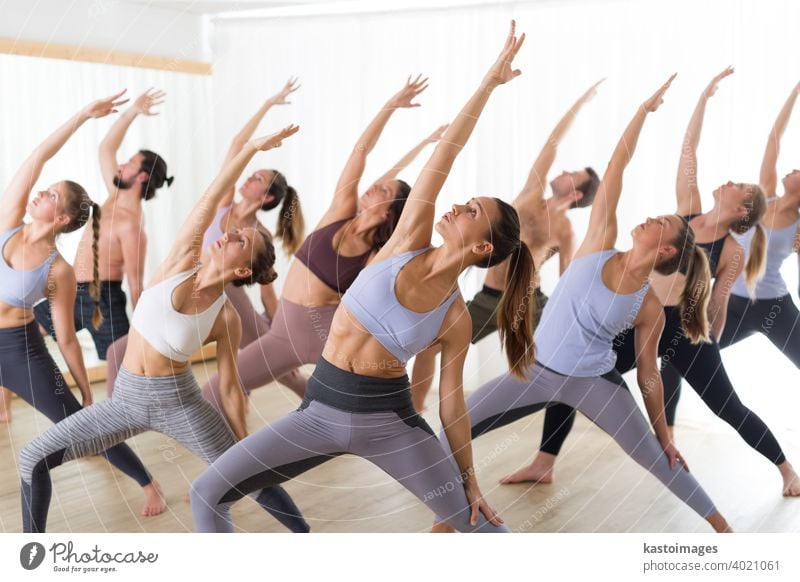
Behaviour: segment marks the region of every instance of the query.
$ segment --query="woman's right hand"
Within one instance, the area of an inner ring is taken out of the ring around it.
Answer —
[[[254,139],[250,142],[254,148],[260,151],[265,151],[280,147],[283,140],[293,135],[299,131],[299,126],[292,124],[273,134],[268,136]]]
[[[689,467],[684,459],[671,440],[665,444],[662,444],[662,447],[669,460],[670,469],[674,470],[677,466],[680,463],[686,471],[689,471]]]
[[[484,78],[484,84],[489,87],[495,87],[506,83],[522,73],[519,69],[512,70],[511,65],[514,59],[525,40],[525,32],[518,39],[515,35],[516,22],[511,20],[510,30],[503,48],[497,59]]]
[[[669,88],[677,73],[673,73],[665,84],[660,87],[652,96],[643,103],[642,107],[648,112],[655,112],[663,102],[663,96]]]
[[[421,79],[421,73],[412,83],[410,75],[404,87],[391,98],[387,103],[387,107],[392,108],[403,108],[420,107],[419,103],[412,103],[413,100],[429,86],[427,84],[428,78]]]
[[[504,523],[500,517],[492,508],[484,498],[477,484],[473,479],[464,484],[465,493],[470,506],[470,524],[474,526],[478,523],[479,513],[482,513],[487,520],[493,525],[498,527]]]

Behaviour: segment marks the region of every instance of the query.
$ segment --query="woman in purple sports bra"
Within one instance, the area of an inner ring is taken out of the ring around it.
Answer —
[[[192,484],[192,507],[197,531],[217,531],[217,513],[255,487],[288,479],[341,453],[360,455],[384,470],[456,529],[467,532],[508,532],[508,528],[483,498],[474,473],[468,419],[462,390],[463,368],[471,336],[471,321],[458,287],[458,275],[471,266],[486,268],[511,257],[507,289],[500,310],[499,325],[512,371],[520,375],[533,359],[531,319],[514,317],[525,297],[534,266],[528,247],[520,242],[519,218],[512,206],[496,198],[478,197],[454,206],[435,225],[445,244],[431,248],[436,199],[459,152],[466,143],[494,89],[521,74],[510,66],[525,37],[516,38],[513,24],[498,59],[447,131],[417,180],[394,233],[367,267],[362,269],[335,312],[330,334],[299,409],[233,446]],[[442,344],[442,374],[440,384],[440,417],[455,460],[449,458],[431,429],[413,408],[405,365],[407,359],[437,341]],[[345,254],[357,258],[357,251]]]
[[[405,86],[388,101],[359,138],[342,173],[329,209],[299,249],[286,277],[269,332],[239,351],[238,367],[242,385],[247,393],[280,377],[282,384],[287,373],[304,364],[315,364],[319,358],[328,335],[332,319],[341,297],[361,270],[389,238],[397,223],[410,187],[396,177],[400,170],[409,164],[426,145],[438,140],[442,128],[420,143],[359,197],[358,185],[364,171],[367,157],[377,142],[388,120],[397,109],[418,106],[411,101],[427,88],[427,79],[416,78],[413,82],[409,79]],[[219,379],[215,374],[204,387],[204,396],[218,407],[219,397]],[[305,391],[305,382],[286,384],[302,398]]]

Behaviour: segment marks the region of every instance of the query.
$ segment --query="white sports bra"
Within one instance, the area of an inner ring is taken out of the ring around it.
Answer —
[[[204,344],[219,313],[227,298],[224,292],[209,308],[198,314],[184,314],[177,311],[172,304],[172,293],[177,286],[197,272],[198,268],[176,274],[145,290],[141,295],[132,316],[131,324],[159,353],[172,360],[186,363]]]

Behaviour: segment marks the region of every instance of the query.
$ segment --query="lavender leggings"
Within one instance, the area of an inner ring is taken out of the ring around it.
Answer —
[[[321,356],[337,306],[331,305],[308,307],[302,306],[281,298],[270,331],[239,351],[238,368],[241,383],[247,393],[271,382],[277,378],[283,379],[285,374],[304,364],[315,364]],[[203,395],[220,409],[219,377],[215,374],[203,388]],[[304,392],[294,391],[302,396]]]
[[[229,449],[192,483],[191,498],[196,530],[202,532],[220,531],[230,504],[250,492],[277,485],[340,454],[351,453],[369,460],[395,479],[458,531],[495,533],[508,532],[507,526],[494,527],[480,514],[476,525],[469,524],[470,508],[457,467],[425,421],[417,415],[412,405],[407,377],[388,379],[365,376],[341,370],[321,358],[309,382],[307,394],[300,408],[272,424],[261,429]]]
[[[565,404],[580,411],[614,439],[629,456],[658,479],[674,494],[702,517],[708,517],[716,512],[714,504],[691,473],[680,467],[671,470],[667,457],[620,375],[615,370],[601,377],[575,377],[562,375],[537,363],[528,372],[525,380],[506,374],[489,381],[467,398],[467,405],[474,439],[485,433],[504,426],[557,403]]]

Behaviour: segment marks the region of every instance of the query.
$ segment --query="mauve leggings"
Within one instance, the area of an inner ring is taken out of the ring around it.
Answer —
[[[304,364],[315,364],[321,356],[337,306],[329,305],[310,307],[300,306],[281,297],[270,332],[240,350],[238,358],[238,370],[241,382],[246,393],[267,384]],[[203,388],[203,393],[206,398],[219,408],[219,376],[215,374]]]

